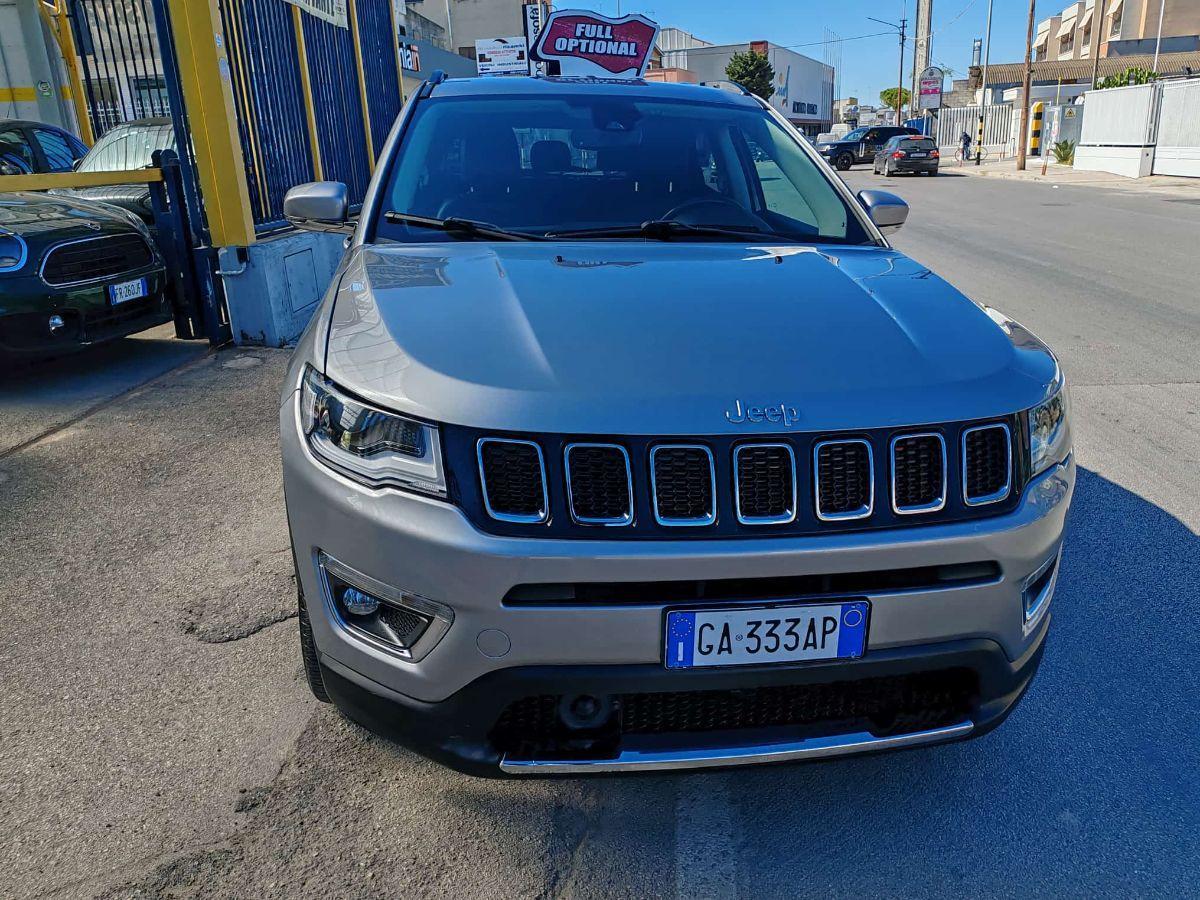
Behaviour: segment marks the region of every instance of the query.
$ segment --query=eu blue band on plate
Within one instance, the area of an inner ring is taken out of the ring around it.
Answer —
[[[856,658],[862,656],[865,649],[866,628],[868,608],[866,602],[843,603],[841,611],[841,625],[838,636],[838,658]]]
[[[693,663],[695,620],[695,612],[669,613],[668,646],[668,667],[690,667]]]

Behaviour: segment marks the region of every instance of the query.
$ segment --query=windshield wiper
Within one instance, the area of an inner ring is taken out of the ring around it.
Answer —
[[[750,227],[711,225],[696,225],[675,220],[651,220],[638,225],[630,225],[547,232],[544,237],[551,239],[619,238],[626,237],[668,241],[676,237],[698,236],[717,237],[734,237],[753,240],[771,239],[792,242],[795,238]]]
[[[386,211],[383,217],[390,223],[423,227],[443,231],[452,235],[506,241],[536,241],[545,240],[541,236],[523,232],[509,231],[488,223],[453,217],[442,219],[409,214],[395,211]]]

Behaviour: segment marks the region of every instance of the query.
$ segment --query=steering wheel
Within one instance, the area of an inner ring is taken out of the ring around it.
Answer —
[[[698,197],[687,200],[677,205],[662,215],[661,219],[684,221],[688,224],[701,225],[706,224],[739,225],[743,224],[760,226],[761,222],[735,201],[719,196],[712,197]],[[707,220],[691,221],[682,218],[686,213],[699,211],[708,208],[727,218],[725,220],[708,218]],[[734,221],[728,221],[728,212],[735,209],[738,215]]]

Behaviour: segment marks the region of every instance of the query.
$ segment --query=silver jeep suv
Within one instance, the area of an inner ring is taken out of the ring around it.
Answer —
[[[766,103],[730,87],[526,78],[447,80],[436,74],[408,104],[389,138],[355,224],[349,222],[346,186],[328,181],[294,188],[284,207],[296,225],[352,234],[330,288],[297,349],[282,398],[281,433],[287,508],[298,574],[301,647],[311,689],[359,722],[460,770],[483,775],[633,771],[817,758],[971,738],[998,725],[1028,687],[1043,651],[1074,475],[1064,378],[1051,351],[1018,323],[969,299],[886,242],[908,213],[902,200],[877,191],[854,194]]]

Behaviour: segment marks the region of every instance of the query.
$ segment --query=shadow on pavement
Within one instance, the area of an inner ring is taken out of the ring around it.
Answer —
[[[53,359],[20,362],[6,370],[0,370],[0,454],[48,432],[88,410],[205,353],[208,348],[207,342],[176,340],[172,324],[168,324],[119,340]]]
[[[1005,725],[977,742],[790,769],[749,771],[730,787],[743,817],[743,872],[759,895],[780,895],[798,878],[810,889],[847,893],[864,890],[891,895],[969,894],[1068,895],[1143,892],[1186,895],[1200,883],[1200,748],[1200,720],[1196,700],[1200,685],[1200,638],[1190,610],[1200,591],[1200,542],[1192,530],[1165,511],[1117,485],[1081,467],[1045,660],[1033,687]]]

